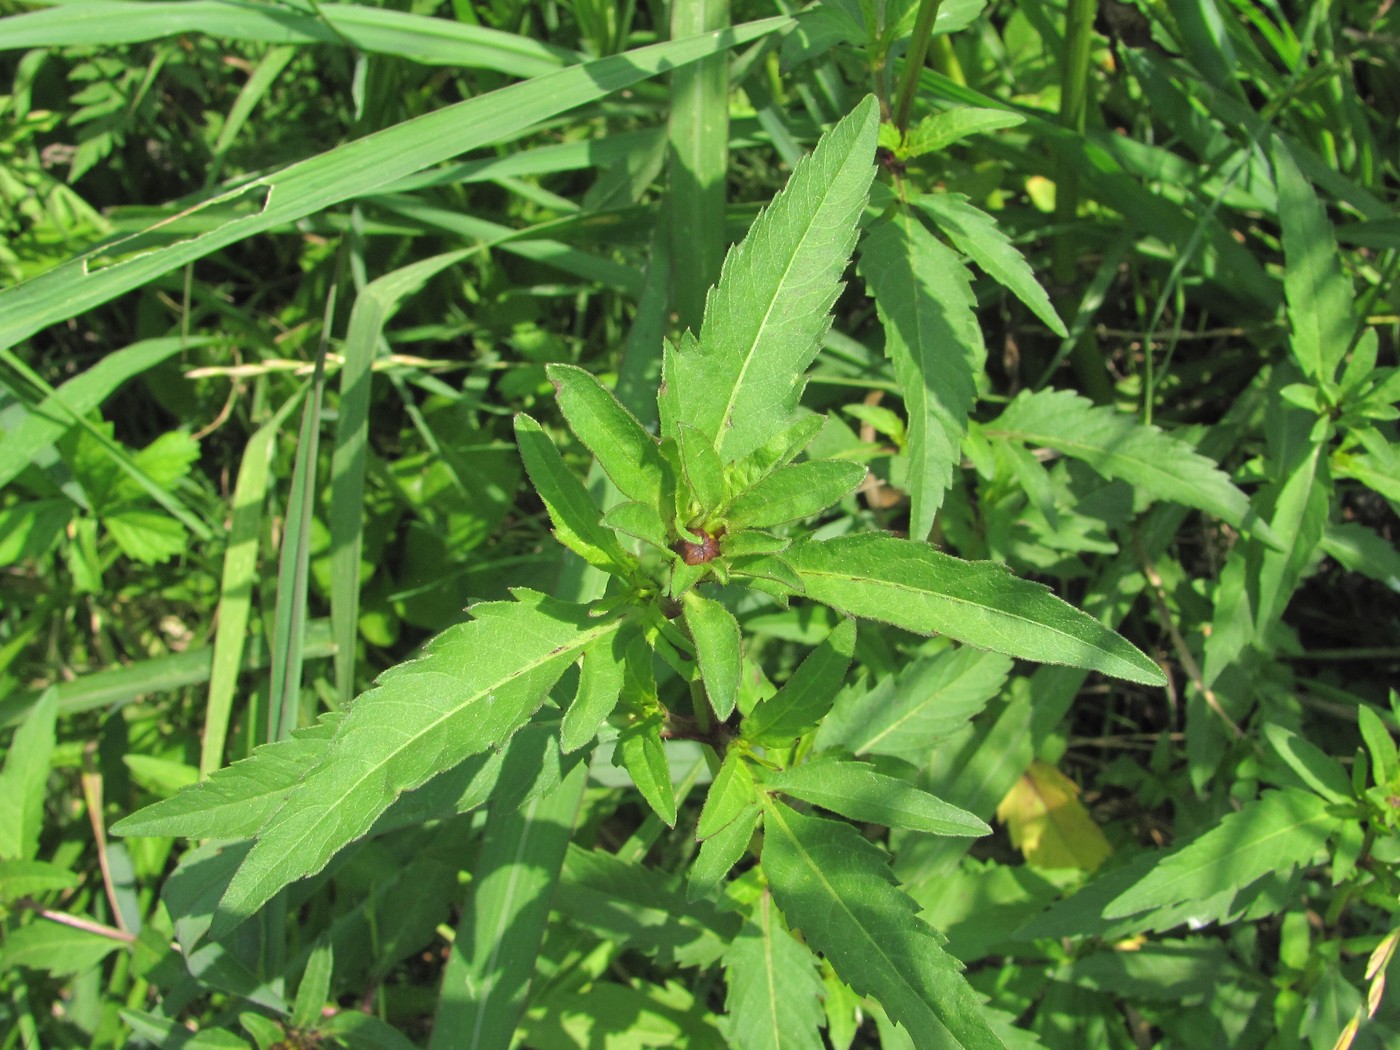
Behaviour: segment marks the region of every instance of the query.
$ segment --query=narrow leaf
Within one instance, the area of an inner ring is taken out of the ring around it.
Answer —
[[[778,692],[758,705],[742,725],[743,737],[757,744],[784,745],[816,727],[831,708],[854,654],[856,625],[853,619],[842,619],[817,648],[811,652]]]
[[[915,217],[902,209],[890,220],[869,231],[860,248],[860,270],[876,303],[886,337],[886,354],[892,361],[908,416],[909,487],[911,500],[910,536],[926,539],[960,456],[960,442],[977,395],[975,378],[985,363],[986,351],[975,312],[976,302],[971,290],[971,273],[956,254],[944,245]]]
[[[812,760],[784,771],[767,774],[763,777],[763,786],[808,801],[854,820],[919,831],[935,835],[976,837],[991,834],[991,828],[979,818],[904,781],[878,772],[869,764],[832,752],[826,752]]]
[[[695,900],[714,896],[732,868],[743,856],[750,842],[762,811],[758,803],[754,801],[721,830],[703,841],[690,871],[687,892],[688,899]]]
[[[730,1046],[740,1050],[823,1050],[825,1045],[819,1031],[825,1017],[821,1004],[823,987],[817,973],[817,961],[813,954],[786,930],[768,892],[757,898],[750,917],[724,956],[727,993],[724,1027]]]
[[[779,468],[758,482],[731,502],[724,517],[735,528],[763,528],[812,516],[833,505],[850,493],[864,480],[867,471],[864,465],[848,461],[830,460],[816,460]]]
[[[702,514],[709,515],[718,509],[724,498],[724,479],[722,463],[712,442],[704,433],[688,424],[681,424],[677,433],[677,449],[683,474],[688,485],[690,494]]]
[[[738,748],[729,748],[711,785],[696,828],[696,838],[702,841],[722,830],[742,812],[756,802],[757,796],[751,769]]]
[[[0,860],[34,860],[38,854],[40,833],[44,824],[44,810],[51,760],[56,741],[55,731],[58,707],[56,691],[47,688],[13,737],[4,757],[4,768],[0,775]]]
[[[601,524],[601,513],[578,478],[567,467],[553,443],[536,421],[521,412],[515,418],[515,429],[522,460],[538,494],[545,504],[555,528],[555,538],[591,564],[606,571],[627,573],[631,559],[621,548],[613,532]]]
[[[694,642],[701,673],[710,702],[720,720],[727,719],[735,708],[742,669],[741,640],[739,625],[731,613],[719,602],[703,597],[693,590],[685,593],[683,613],[686,625]]]
[[[590,373],[571,365],[550,364],[546,371],[555,388],[558,403],[570,428],[584,446],[594,453],[600,465],[620,491],[630,499],[654,507],[661,505],[664,466],[656,440],[626,408]]]
[[[1288,789],[1266,792],[1239,811],[1225,816],[1219,825],[1174,850],[1156,863],[1147,875],[1108,904],[1103,913],[1109,918],[1128,916],[1138,912],[1234,892],[1267,875],[1285,873],[1298,866],[1312,863],[1324,846],[1328,835],[1338,827],[1341,819],[1328,814],[1326,801],[1310,792]]]
[[[615,505],[603,515],[602,524],[624,534],[644,541],[659,549],[668,550],[667,526],[654,505],[646,505],[635,502],[626,502]]]
[[[428,644],[420,658],[392,668],[349,709],[320,765],[307,774],[266,825],[226,891],[210,936],[217,940],[293,880],[320,871],[337,850],[365,833],[398,795],[457,765],[468,757],[506,742],[542,703],[549,689],[581,650],[618,629],[619,620],[590,616],[588,609],[522,590],[516,602],[487,603],[474,608],[475,620],[448,629]]]
[[[624,680],[624,655],[634,629],[624,627],[609,638],[603,639],[584,651],[578,685],[575,695],[563,718],[560,731],[560,746],[565,753],[573,752],[593,740],[602,724],[613,711],[619,700]]]
[[[774,800],[766,805],[762,865],[776,901],[791,927],[800,928],[808,944],[825,955],[839,976],[858,993],[873,995],[920,1049],[950,1046],[1002,1049],[1004,1045],[983,1016],[979,998],[960,972],[958,962],[944,951],[938,934],[918,917],[918,905],[896,886],[883,853],[848,824],[801,814]]]
[[[983,432],[1038,446],[1046,446],[1083,461],[1108,478],[1125,480],[1156,499],[1167,499],[1211,513],[1236,527],[1247,528],[1266,541],[1270,536],[1267,525],[1253,514],[1248,498],[1217,465],[1180,440],[1109,407],[1098,407],[1073,392],[1047,390],[1021,393],[998,419],[984,426]]]
[[[683,347],[666,355],[664,377],[666,392],[661,399],[663,433],[673,433],[681,421],[695,426],[713,442],[726,463],[742,458],[788,426],[803,384],[802,376],[820,347],[840,285],[839,279],[855,239],[856,226],[874,173],[873,159],[878,113],[874,97],[868,97],[820,141],[813,153],[798,164],[786,187],[757,220],[744,241],[728,254],[718,283],[708,297],[697,350]]]
[[[670,769],[661,737],[662,717],[654,713],[623,728],[618,738],[613,759],[614,764],[624,767],[644,798],[656,814],[671,828],[676,824],[677,812]]]
[[[940,633],[975,646],[1023,658],[1091,669],[1147,685],[1162,685],[1167,680],[1158,666],[1130,643],[1098,621],[1058,599],[1043,586],[1013,577],[1004,567],[988,562],[965,562],[924,545],[881,534],[864,534],[796,544],[783,554],[803,578],[809,596],[848,614],[883,621],[922,634]]]

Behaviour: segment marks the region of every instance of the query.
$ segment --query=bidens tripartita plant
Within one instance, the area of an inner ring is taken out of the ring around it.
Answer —
[[[521,413],[515,427],[521,456],[560,542],[608,578],[600,599],[576,604],[521,588],[513,601],[475,605],[470,621],[445,630],[415,659],[389,671],[351,706],[119,824],[120,832],[252,840],[224,869],[207,937],[220,939],[295,880],[320,872],[338,851],[361,836],[481,805],[512,805],[545,792],[596,748],[607,748],[658,816],[673,827],[679,818],[668,739],[699,740],[713,774],[695,832],[699,847],[685,877],[690,900],[718,899],[744,919],[730,949],[730,1017],[752,1008],[742,939],[756,927],[769,939],[759,964],[790,1001],[816,1003],[816,952],[858,993],[871,995],[921,1043],[943,1031],[965,1046],[1001,1046],[999,1017],[985,1008],[893,878],[881,850],[841,817],[941,836],[979,836],[990,831],[981,819],[915,786],[893,762],[876,766],[820,735],[855,651],[859,618],[1015,657],[1076,666],[1147,684],[1164,683],[1160,668],[1126,640],[1049,592],[993,564],[962,561],[920,541],[876,532],[817,538],[800,525],[853,493],[867,472],[856,462],[803,457],[824,419],[798,407],[805,373],[821,346],[875,172],[877,102],[867,97],[821,141],[727,259],[699,330],[665,347],[654,436],[592,374],[565,364],[549,368],[563,418],[623,497],[603,513],[537,421]],[[813,602],[836,612],[830,629],[777,690],[747,689],[743,634],[734,609],[750,593],[771,606]],[[730,872],[748,856],[759,893],[726,894]]]

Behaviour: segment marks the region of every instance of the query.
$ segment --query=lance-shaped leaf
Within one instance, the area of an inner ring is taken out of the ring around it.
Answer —
[[[863,464],[837,460],[815,460],[776,469],[731,502],[725,513],[726,520],[735,528],[763,528],[812,516],[831,506],[853,491],[865,478],[867,470]]]
[[[677,812],[671,774],[660,733],[663,723],[662,717],[655,713],[639,719],[623,728],[616,743],[613,762],[625,769],[651,808],[670,828],[675,826]]]
[[[611,573],[627,573],[632,560],[622,549],[615,534],[602,524],[600,511],[579,479],[568,468],[550,438],[532,418],[520,412],[515,418],[515,431],[521,456],[534,487],[547,508],[558,540],[593,565]]]
[[[214,772],[209,778],[117,822],[110,830],[119,835],[233,839],[253,836],[277,810],[288,793],[306,773],[324,761],[332,739],[345,714],[334,711],[323,716],[316,724],[299,729],[286,739],[259,747],[248,757]]]
[[[719,602],[704,597],[692,590],[684,595],[683,616],[695,645],[702,678],[712,706],[720,720],[728,718],[736,705],[742,667],[740,628],[732,614]]]
[[[886,355],[891,359],[908,415],[909,488],[911,500],[910,536],[926,539],[960,456],[960,442],[977,395],[975,378],[985,363],[986,352],[976,314],[970,272],[959,257],[906,210],[898,210],[893,219],[870,230],[860,248],[860,270],[876,303],[886,337]]]
[[[696,428],[684,423],[677,430],[677,451],[683,476],[686,482],[690,495],[703,513],[709,514],[717,510],[724,497],[724,479],[723,468],[718,454],[709,438]]]
[[[322,762],[307,774],[265,826],[222,899],[210,936],[217,940],[291,882],[322,869],[338,849],[366,833],[377,818],[398,796],[473,755],[506,742],[542,703],[548,691],[580,651],[619,629],[619,619],[590,616],[587,608],[521,590],[515,602],[487,603],[474,608],[475,620],[448,629],[428,644],[421,657],[391,669],[347,711]]]
[[[795,544],[782,555],[802,576],[809,597],[848,614],[878,620],[922,634],[940,633],[974,646],[1037,661],[1086,668],[1152,686],[1167,682],[1160,668],[1124,638],[1058,598],[1042,585],[1019,579],[997,563],[963,561],[924,545],[876,533]]]
[[[762,777],[764,787],[797,797],[857,821],[869,822],[945,836],[979,837],[991,833],[990,827],[978,817],[902,780],[877,772],[873,766],[835,752],[825,752],[810,761],[784,771],[769,773]]]
[[[801,930],[808,944],[825,955],[839,976],[858,993],[873,995],[919,1047],[1005,1048],[983,1015],[979,997],[961,974],[958,962],[944,951],[939,935],[918,917],[918,905],[897,887],[882,852],[849,824],[801,814],[778,801],[765,803],[762,865],[774,897],[791,927]]]
[[[733,866],[741,859],[750,842],[762,811],[758,803],[754,802],[745,808],[721,830],[703,841],[689,875],[687,893],[688,899],[693,900],[709,897],[716,893]]]
[[[788,184],[758,219],[743,242],[728,253],[718,283],[708,297],[698,347],[667,348],[663,367],[664,391],[660,399],[663,434],[674,434],[682,421],[705,433],[728,464],[756,449],[791,424],[804,373],[820,347],[840,285],[839,279],[854,242],[856,227],[874,172],[873,159],[878,115],[874,97],[868,97],[820,141],[813,153],[798,164]]]
[[[854,652],[856,625],[853,619],[843,619],[807,657],[778,692],[758,705],[741,725],[745,739],[762,744],[785,744],[816,727],[830,709],[841,687]]]
[[[589,372],[571,365],[550,364],[546,371],[556,390],[556,398],[570,428],[582,443],[597,457],[599,464],[620,491],[630,499],[654,507],[659,507],[663,488],[664,465],[657,442],[628,409]]]
[[[998,419],[984,426],[983,434],[1051,448],[1085,462],[1106,477],[1125,480],[1154,498],[1170,500],[1211,513],[1236,527],[1249,530],[1267,542],[1274,542],[1267,525],[1254,514],[1248,498],[1217,465],[1182,441],[1111,408],[1096,406],[1073,392],[1045,390],[1021,393]]]
[[[603,524],[624,534],[641,540],[663,550],[669,550],[667,526],[655,506],[626,501],[611,508],[602,517]]]
[[[1326,801],[1310,792],[1292,789],[1265,792],[1260,798],[1223,818],[1218,826],[1178,848],[1154,865],[1146,876],[1111,901],[1104,910],[1105,917],[1116,918],[1187,901],[1202,901],[1226,893],[1233,894],[1266,875],[1285,873],[1292,868],[1311,863],[1324,847],[1329,834],[1341,825],[1342,819],[1328,814]]]
[[[626,650],[638,630],[628,624],[608,638],[600,640],[584,652],[576,693],[562,720],[560,731],[560,744],[565,754],[574,751],[593,740],[603,722],[612,712],[619,701],[624,682]]]
[[[696,828],[696,838],[702,841],[722,830],[758,798],[751,769],[738,748],[729,748],[711,785]]]
[[[750,917],[724,956],[727,990],[724,1029],[729,1045],[737,1050],[822,1050],[826,1046],[819,1033],[824,1013],[821,1003],[823,987],[817,973],[817,961],[813,953],[786,930],[768,892],[756,899]]]
[[[1031,267],[990,215],[973,205],[965,195],[954,193],[925,194],[917,202],[960,251],[971,258],[982,270],[1014,294],[1053,332],[1063,338],[1068,336],[1067,330],[1044,289],[1037,280]]]
[[[771,437],[761,446],[739,460],[730,464],[727,469],[727,478],[731,495],[741,494],[774,469],[792,462],[820,432],[826,421],[825,415],[808,414],[798,416],[797,421]]]

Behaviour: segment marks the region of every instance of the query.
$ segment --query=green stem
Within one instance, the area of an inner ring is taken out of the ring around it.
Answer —
[[[937,16],[942,0],[922,0],[918,13],[896,99],[893,116],[894,122],[902,135],[907,129],[920,76],[924,65]]]

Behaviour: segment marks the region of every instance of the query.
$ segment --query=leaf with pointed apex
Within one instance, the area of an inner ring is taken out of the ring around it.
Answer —
[[[1165,685],[1163,671],[1128,641],[1093,618],[1055,597],[1046,587],[1017,578],[1002,566],[988,562],[967,562],[942,553],[929,546],[883,534],[864,534],[794,544],[783,555],[805,581],[808,596],[847,614],[878,620],[922,634],[940,633],[975,646],[1031,660],[1087,668],[1148,685]]]
[[[820,141],[812,154],[798,163],[788,183],[756,221],[743,242],[728,253],[719,281],[708,297],[697,350],[683,345],[665,356],[662,404],[663,433],[673,433],[680,422],[694,425],[713,442],[723,461],[730,464],[760,447],[791,424],[806,369],[821,347],[872,178],[878,111],[874,97],[867,97]]]
[[[764,528],[812,516],[835,504],[858,487],[868,472],[863,464],[838,460],[813,460],[776,469],[736,498],[725,511],[725,518],[733,528]]]
[[[733,615],[719,602],[704,597],[692,590],[684,595],[683,616],[695,645],[702,678],[713,709],[720,720],[727,719],[735,707],[742,670],[741,637],[739,626]]]
[[[650,807],[670,827],[674,827],[677,813],[670,769],[660,732],[664,721],[659,714],[651,714],[624,727],[618,738],[612,762],[625,769]]]
[[[110,830],[117,835],[236,839],[253,836],[280,807],[285,797],[305,774],[324,760],[335,732],[345,716],[342,711],[324,714],[317,723],[297,730],[285,740],[260,746],[248,757],[214,772],[209,778],[117,822]]]
[[[960,443],[977,396],[976,377],[985,365],[986,351],[977,317],[970,272],[961,259],[907,211],[899,210],[891,220],[872,228],[861,243],[859,268],[875,301],[886,337],[886,354],[892,361],[908,417],[906,446],[911,504],[910,536],[920,540],[927,537],[961,454]]]
[[[1124,480],[1156,499],[1166,499],[1205,511],[1268,542],[1274,542],[1267,524],[1256,516],[1247,497],[1213,461],[1177,438],[1107,406],[1098,406],[1070,391],[1044,390],[1019,394],[996,421],[983,425],[983,433],[1053,449],[1083,461],[1107,478]]]
[[[601,639],[583,652],[581,669],[576,693],[563,718],[560,729],[560,746],[565,753],[573,752],[593,740],[602,724],[613,711],[620,699],[625,675],[625,658],[628,647],[639,632],[635,626],[629,624],[622,627],[610,637]]]
[[[756,802],[757,796],[752,771],[738,748],[729,748],[710,787],[696,829],[696,839],[702,841],[722,830],[745,809]]]
[[[515,430],[522,459],[535,489],[547,508],[558,540],[592,565],[611,573],[628,573],[634,560],[623,551],[614,533],[602,524],[600,511],[577,476],[569,470],[551,440],[535,420],[523,413],[515,416]]]
[[[473,608],[474,620],[448,629],[430,642],[418,658],[392,668],[350,708],[337,728],[324,759],[298,783],[264,827],[224,895],[209,936],[217,940],[295,879],[319,872],[339,849],[365,833],[396,798],[468,758],[506,742],[542,704],[550,688],[582,650],[620,629],[620,619],[590,616],[589,609],[522,589],[514,602],[487,603]]]
[[[791,928],[800,929],[808,945],[825,955],[839,976],[858,993],[873,995],[920,1049],[954,1045],[979,1050],[1005,1050],[985,1017],[977,994],[962,975],[957,961],[944,950],[939,935],[918,917],[919,906],[896,886],[884,854],[849,824],[804,815],[773,799],[765,804],[762,867],[774,897]]]
[[[777,693],[759,704],[742,724],[742,733],[745,739],[761,744],[776,745],[786,744],[816,727],[830,709],[840,689],[854,653],[857,626],[853,619],[843,619],[807,657]]]
[[[769,439],[762,446],[727,467],[727,480],[731,496],[738,496],[775,469],[791,462],[804,450],[824,427],[826,420],[825,415],[807,414]]]
[[[982,270],[1015,295],[1053,332],[1062,338],[1068,338],[1068,331],[1027,261],[990,215],[973,205],[965,195],[956,193],[925,194],[917,202],[960,251],[971,258]]]
[[[1343,823],[1343,819],[1329,814],[1327,801],[1310,792],[1294,789],[1270,790],[1238,811],[1227,814],[1215,828],[1178,847],[1156,863],[1147,875],[1108,903],[1102,914],[1111,919],[1193,900],[1202,901],[1226,893],[1234,893],[1261,878],[1312,863],[1324,848],[1329,835]]]
[[[735,864],[739,862],[752,839],[761,811],[759,804],[755,801],[743,810],[721,830],[703,841],[689,874],[687,896],[692,901],[713,896]]]
[[[870,822],[943,836],[978,837],[991,833],[991,828],[978,817],[902,780],[878,772],[869,764],[837,752],[824,752],[811,760],[784,771],[765,774],[762,778],[763,787],[797,797],[857,821]]]
[[[724,498],[724,476],[723,467],[713,444],[705,434],[688,424],[682,423],[678,429],[677,446],[682,472],[689,489],[690,496],[699,507],[702,515],[707,516],[719,508]]]
[[[633,502],[625,502],[612,507],[602,516],[602,524],[626,535],[634,537],[662,550],[669,550],[667,526],[654,506]]]
[[[654,507],[659,506],[662,494],[664,469],[657,442],[627,408],[589,372],[571,365],[549,364],[546,371],[556,390],[556,398],[570,428],[582,443],[597,457],[599,464],[620,491],[630,499]]]
[[[819,1031],[824,1015],[821,1003],[823,988],[814,954],[786,930],[770,896],[766,891],[755,900],[749,921],[743,927],[724,956],[727,989],[726,1014],[722,1022],[729,1046],[739,1050],[822,1050],[825,1046]]]
[[[721,543],[721,553],[730,558],[735,558],[754,555],[767,555],[781,552],[791,545],[791,538],[778,536],[771,533],[750,529],[724,536]]]
[[[781,587],[790,595],[800,595],[805,593],[805,585],[792,567],[779,555],[755,555],[729,559],[728,566],[732,574],[768,581]]]

